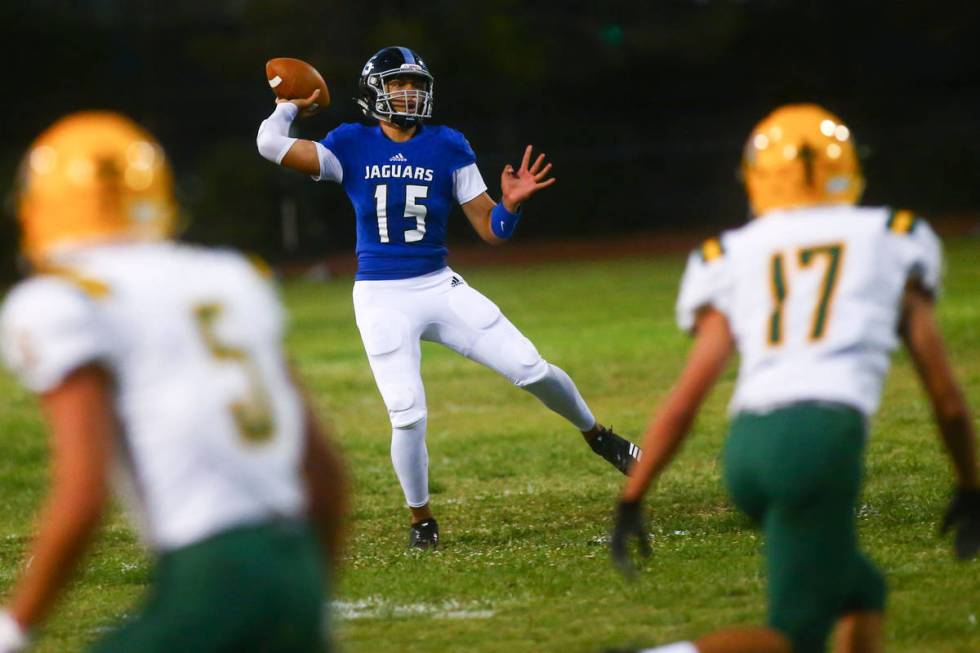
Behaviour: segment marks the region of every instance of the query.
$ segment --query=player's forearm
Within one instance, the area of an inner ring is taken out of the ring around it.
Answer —
[[[489,216],[491,234],[501,241],[509,240],[513,235],[521,216],[519,206],[512,203],[508,204],[506,200],[502,199],[501,203],[493,206]]]
[[[338,181],[343,177],[339,162],[333,159],[334,168],[327,166],[326,170],[322,169],[318,144],[312,141],[288,136],[290,127],[299,110],[297,106],[291,102],[277,103],[275,110],[260,126],[256,139],[256,143],[259,153],[265,158],[283,167],[292,169],[317,178]]]
[[[689,431],[703,401],[722,372],[734,349],[734,342],[724,314],[712,309],[705,309],[699,314],[696,325],[696,338],[686,364],[676,384],[657,412],[644,438],[642,459],[634,466],[621,497],[627,501],[636,501],[642,498],[651,483],[674,457],[683,439]]]
[[[29,627],[39,622],[51,607],[58,592],[66,581],[96,528],[107,500],[107,469],[115,418],[111,401],[111,381],[103,367],[93,364],[75,370],[57,387],[42,395],[42,405],[51,430],[52,453],[52,484],[37,536],[30,552],[30,562],[15,592],[10,611],[18,622]]]
[[[53,491],[41,521],[41,528],[29,552],[28,564],[14,591],[10,606],[10,614],[27,630],[42,622],[55,600],[59,591],[67,581],[97,528],[106,502],[106,493],[88,494],[76,487],[64,486]]]
[[[918,360],[931,402],[936,423],[956,476],[958,486],[962,488],[976,488],[978,483],[975,434],[970,413],[964,397],[937,343],[932,346],[941,353],[932,354],[928,360]]]
[[[497,237],[492,228],[492,206],[485,213],[479,221],[479,227],[476,229],[478,234],[484,242],[495,246],[505,243],[509,239]]]
[[[256,138],[256,143],[259,153],[265,158],[279,165],[293,145],[299,140],[289,136],[289,129],[299,110],[293,103],[278,103],[271,115],[261,123]]]
[[[346,548],[346,530],[344,525],[348,511],[346,497],[339,497],[328,489],[321,495],[312,497],[311,513],[318,542],[326,563],[335,575],[340,568]]]
[[[944,445],[950,457],[957,479],[957,486],[964,489],[976,488],[980,487],[977,470],[976,436],[972,424],[972,419],[963,400],[954,405],[944,408],[935,406],[935,418],[943,439]]]
[[[492,215],[496,204],[488,193],[484,192],[460,206],[474,230],[483,241],[492,245],[498,245],[506,242],[506,238],[499,238],[492,229]]]
[[[933,299],[912,285],[904,297],[903,317],[900,332],[931,403],[936,421],[945,447],[950,456],[960,487],[973,488],[978,486],[976,451],[976,439],[968,407],[949,363],[941,333],[935,317]]]
[[[311,514],[323,548],[328,555],[332,565],[338,565],[343,555],[345,532],[345,525],[349,506],[346,477],[341,465],[330,463],[319,466],[317,473],[310,477]]]
[[[349,508],[349,495],[347,474],[339,455],[328,443],[319,426],[315,421],[311,421],[308,428],[307,441],[308,448],[304,470],[308,485],[309,511],[311,521],[327,560],[334,568],[338,567],[343,556],[346,533],[346,524]],[[312,413],[308,413],[308,419],[315,420]]]
[[[643,439],[643,456],[634,466],[622,493],[622,499],[626,501],[638,501],[645,495],[650,485],[659,475],[675,456],[696,415],[696,408],[677,407],[669,397],[656,414]]]

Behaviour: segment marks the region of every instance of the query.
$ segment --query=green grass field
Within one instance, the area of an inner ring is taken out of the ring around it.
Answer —
[[[331,416],[354,478],[356,495],[350,559],[336,589],[335,629],[344,652],[586,653],[611,644],[651,644],[689,637],[729,623],[754,623],[763,617],[763,582],[758,537],[725,501],[718,461],[734,367],[712,395],[688,444],[648,501],[654,552],[637,583],[626,583],[611,569],[605,544],[614,500],[622,478],[588,449],[577,432],[505,380],[439,346],[424,345],[423,366],[429,405],[429,446],[433,505],[442,527],[443,547],[433,554],[406,550],[408,515],[388,457],[389,427],[353,322],[349,278],[321,284],[293,282],[284,291],[293,316],[288,346],[323,413]],[[525,268],[457,270],[499,305],[549,359],[570,372],[599,418],[635,438],[683,363],[688,339],[674,327],[673,306],[683,258],[551,264]],[[891,589],[886,648],[893,652],[980,652],[980,562],[955,563],[949,542],[937,538],[937,522],[946,504],[952,477],[907,358],[898,353],[873,430],[860,522],[863,544],[886,571]],[[74,651],[135,604],[149,577],[149,567],[124,520],[115,514],[35,649],[44,652]],[[34,399],[2,375],[0,391],[0,591],[5,595],[22,564],[45,481],[46,442]],[[977,239],[948,241],[949,275],[940,313],[960,378],[975,410],[980,410],[980,268],[976,263]]]

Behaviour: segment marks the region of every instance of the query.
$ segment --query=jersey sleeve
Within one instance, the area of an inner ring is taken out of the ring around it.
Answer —
[[[320,174],[311,176],[316,181],[332,181],[338,183],[343,183],[343,168],[337,156],[321,142],[315,143],[320,166]]]
[[[454,171],[453,175],[454,179],[454,196],[457,202],[461,205],[469,202],[486,191],[487,186],[475,162]]]
[[[317,181],[331,181],[342,184],[344,177],[344,162],[347,150],[345,134],[346,130],[343,125],[332,130],[321,140],[315,143],[320,166],[320,175],[311,177]]]
[[[8,297],[0,314],[0,345],[6,365],[19,379],[24,386],[37,393],[43,393],[55,388],[72,372],[88,363],[104,358],[110,353],[110,344],[113,340],[101,324],[95,300],[68,282],[52,278],[39,277],[23,283],[15,288]]]
[[[476,163],[476,155],[468,141],[459,131],[446,127],[446,137],[449,147],[448,164],[453,176],[455,200],[461,205],[467,203],[486,191],[487,187]]]
[[[475,153],[467,139],[458,131],[447,127],[447,138],[449,142],[449,169],[454,172],[460,169],[476,163],[476,157]]]
[[[910,235],[914,248],[909,277],[918,280],[927,291],[936,297],[940,295],[942,290],[943,264],[942,247],[941,242],[929,224],[924,219],[918,219],[918,224]]]
[[[721,241],[713,238],[707,241],[689,256],[682,280],[676,307],[676,317],[679,328],[690,333],[695,325],[698,313],[701,309],[710,306],[722,312],[727,316],[730,312],[732,287],[728,266]]]
[[[903,251],[908,279],[918,281],[926,291],[937,298],[942,289],[943,261],[941,241],[926,220],[916,216],[911,211],[901,210],[890,213],[886,227],[898,240]]]

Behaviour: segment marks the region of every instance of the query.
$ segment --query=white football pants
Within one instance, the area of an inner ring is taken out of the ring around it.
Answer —
[[[574,384],[565,372],[544,360],[530,341],[505,317],[494,303],[466,284],[462,277],[448,268],[411,279],[354,282],[353,297],[356,320],[377,385],[388,411],[393,429],[391,454],[394,466],[409,506],[419,507],[428,502],[428,460],[424,438],[426,403],[420,370],[421,340],[438,342],[508,378],[511,382],[535,395],[548,407],[565,418],[581,431],[592,429],[596,421]]]

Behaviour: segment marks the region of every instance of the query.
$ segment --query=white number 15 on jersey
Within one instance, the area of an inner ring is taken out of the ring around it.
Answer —
[[[404,218],[414,217],[416,221],[416,229],[406,229],[404,235],[404,242],[409,243],[421,241],[425,234],[425,218],[427,211],[426,206],[415,203],[419,199],[427,198],[428,187],[419,185],[406,185],[405,212]],[[388,190],[388,184],[380,184],[375,189],[376,210],[379,234],[381,244],[390,242],[388,230],[387,202]]]

